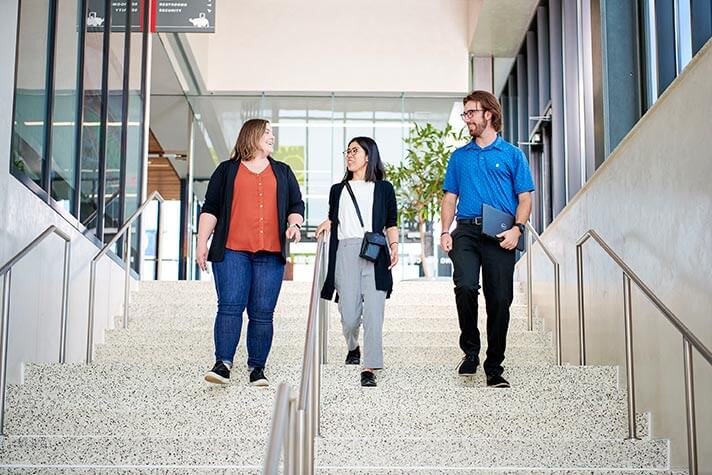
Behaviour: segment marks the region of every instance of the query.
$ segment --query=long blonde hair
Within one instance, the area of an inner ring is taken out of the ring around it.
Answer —
[[[250,119],[245,122],[241,128],[236,141],[229,158],[232,160],[243,160],[247,161],[251,160],[259,149],[260,140],[265,132],[269,121],[262,119]]]

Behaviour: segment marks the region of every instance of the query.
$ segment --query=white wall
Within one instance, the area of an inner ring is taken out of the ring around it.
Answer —
[[[52,223],[72,236],[72,265],[70,269],[70,292],[67,346],[67,361],[81,362],[85,358],[88,306],[89,262],[99,249],[8,172],[9,166],[14,78],[17,0],[0,0],[0,10],[6,15],[5,27],[0,30],[0,108],[3,112],[0,116],[0,266],[4,263]],[[8,376],[10,384],[21,380],[21,362],[58,362],[63,240],[52,235],[14,268],[12,275],[9,341]],[[121,311],[123,290],[123,270],[107,257],[98,266],[95,343],[102,343],[104,330],[112,325],[112,317]]]
[[[579,351],[575,243],[589,228],[594,228],[656,294],[708,348],[712,348],[712,232],[712,149],[710,145],[710,113],[712,109],[712,43],[708,43],[624,140],[544,234],[544,240],[561,263],[563,355],[565,362],[577,364]],[[678,467],[686,463],[682,338],[638,290],[633,289],[634,345],[638,411],[653,411],[653,436],[673,439],[673,460]],[[584,250],[587,364],[625,364],[623,322],[622,273],[595,243],[589,241]],[[695,354],[696,395],[701,473],[712,474],[712,386],[712,368]],[[534,300],[550,329],[554,329],[552,271],[541,250],[534,250]],[[525,263],[522,259],[517,268],[518,275],[525,281]]]
[[[468,90],[468,63],[469,31],[475,23],[468,0],[364,0],[357,2],[342,0],[310,0],[299,2],[280,0],[262,0],[258,2],[219,2],[216,13],[216,33],[211,35],[188,34],[189,40],[210,91],[256,91],[463,92]]]

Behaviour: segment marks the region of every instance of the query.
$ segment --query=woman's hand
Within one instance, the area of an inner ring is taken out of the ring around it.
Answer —
[[[328,219],[324,221],[317,227],[316,234],[316,238],[318,239],[322,233],[330,231],[331,227],[331,221]]]
[[[296,225],[293,224],[288,227],[285,234],[286,234],[286,238],[294,243],[298,243],[300,241],[301,237],[301,232],[300,228]]]
[[[203,272],[207,272],[207,266],[208,248],[207,243],[198,242],[196,251],[196,255],[195,260],[199,267]]]
[[[390,255],[391,259],[390,260],[390,264],[388,268],[390,270],[397,265],[398,261],[398,242],[392,242],[389,247]]]

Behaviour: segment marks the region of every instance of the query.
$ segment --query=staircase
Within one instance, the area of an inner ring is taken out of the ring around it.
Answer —
[[[626,398],[615,367],[554,366],[551,332],[535,321],[535,331],[527,333],[524,295],[517,295],[512,310],[505,373],[512,389],[487,389],[481,368],[473,379],[457,377],[455,368],[462,355],[457,344],[459,334],[451,282],[399,282],[386,306],[384,337],[385,369],[378,374],[378,388],[361,388],[358,367],[343,365],[346,351],[335,305],[331,307],[328,353],[329,363],[322,370],[322,438],[316,441],[317,472],[321,474],[612,474],[673,474],[669,466],[669,441],[649,439],[649,415],[638,415],[640,441],[626,441]],[[131,299],[131,329],[109,331],[93,365],[73,364],[27,365],[24,384],[8,387],[6,423],[7,438],[0,443],[0,473],[122,474],[127,473],[209,474],[261,474],[277,384],[283,382],[298,387],[307,315],[309,283],[285,282],[275,316],[275,337],[266,372],[270,388],[249,387],[243,330],[230,385],[214,387],[201,379],[213,362],[212,329],[216,297],[211,282],[144,282]],[[483,305],[479,328],[485,329]]]

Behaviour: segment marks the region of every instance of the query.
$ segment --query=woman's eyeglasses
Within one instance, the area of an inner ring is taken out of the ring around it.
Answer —
[[[359,149],[357,148],[351,148],[344,151],[343,152],[344,157],[346,157],[350,155],[355,155],[358,153]]]

